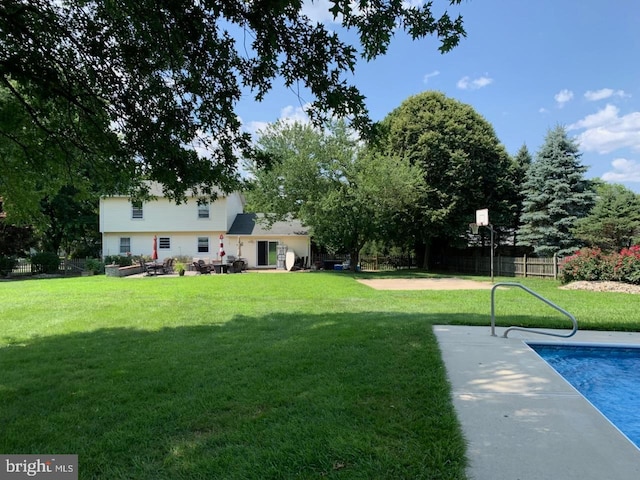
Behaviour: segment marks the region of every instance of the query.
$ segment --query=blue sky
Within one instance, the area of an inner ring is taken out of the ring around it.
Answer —
[[[373,120],[381,120],[410,96],[428,90],[438,90],[450,97],[470,105],[493,125],[498,137],[512,156],[525,143],[534,158],[549,129],[562,124],[579,143],[588,178],[599,177],[611,182],[621,183],[640,194],[640,1],[629,0],[468,0],[455,7],[448,7],[448,1],[436,0],[434,8],[437,14],[448,8],[449,12],[463,15],[467,37],[452,51],[443,55],[437,51],[438,42],[432,38],[413,42],[399,31],[386,55],[368,63],[364,61],[359,62],[353,82],[367,98],[366,102]],[[262,103],[254,103],[249,97],[241,101],[238,112],[247,130],[252,132],[281,118],[305,119],[303,105],[312,99],[277,86]],[[328,0],[306,0],[305,11],[312,19],[325,22],[330,28],[340,32],[340,27],[332,22],[328,10]]]

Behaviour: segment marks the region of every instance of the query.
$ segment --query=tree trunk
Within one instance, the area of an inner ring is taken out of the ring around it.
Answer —
[[[349,270],[354,272],[357,271],[357,267],[359,263],[359,249],[354,249],[349,252],[350,257],[350,261]]]
[[[429,245],[425,242],[417,241],[415,245],[416,263],[418,267],[423,269],[428,270],[429,266],[429,256],[430,250]]]

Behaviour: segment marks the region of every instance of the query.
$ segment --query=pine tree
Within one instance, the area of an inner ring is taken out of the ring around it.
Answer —
[[[580,161],[581,154],[575,141],[569,138],[564,127],[558,126],[548,132],[543,145],[537,154],[527,173],[523,188],[524,200],[519,233],[519,244],[533,247],[536,254],[540,256],[565,255],[573,253],[581,245],[572,232],[577,220],[587,215],[594,204],[595,195],[584,175],[587,169]]]
[[[517,238],[518,232],[518,228],[523,211],[523,207],[524,195],[523,191],[524,183],[526,179],[526,175],[532,163],[532,157],[526,145],[524,143],[513,159],[511,173],[514,186],[514,196],[512,208],[513,214],[513,243],[514,246],[518,244]]]

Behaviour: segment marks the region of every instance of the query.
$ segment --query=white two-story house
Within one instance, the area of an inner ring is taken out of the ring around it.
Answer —
[[[278,246],[286,247],[285,251],[293,251],[297,257],[308,258],[310,254],[310,241],[308,230],[301,225],[299,221],[277,222],[269,229],[258,222],[260,214],[245,214],[243,196],[237,192],[218,198],[213,204],[199,205],[195,198],[179,205],[164,197],[160,185],[151,185],[151,192],[155,199],[144,203],[132,202],[125,196],[102,197],[100,201],[100,230],[102,234],[103,256],[116,255],[151,255],[155,236],[159,259],[180,256],[203,259],[227,261],[228,256],[245,259],[249,268],[276,268],[278,264]],[[220,243],[226,255],[220,259]]]

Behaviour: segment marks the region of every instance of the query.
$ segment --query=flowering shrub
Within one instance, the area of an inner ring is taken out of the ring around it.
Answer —
[[[561,265],[560,277],[562,284],[580,280],[589,281],[618,281],[636,284],[640,284],[640,244],[632,247],[623,249],[620,253],[606,255],[598,248],[585,248],[580,250],[573,255],[564,259]]]
[[[564,259],[561,266],[561,279],[562,283],[567,283],[573,281],[586,280],[584,281],[605,280],[614,280],[614,269],[609,257],[602,253],[601,249],[597,248],[585,248],[580,250],[573,255]]]
[[[625,248],[619,253],[615,267],[616,275],[620,281],[636,284],[640,284],[640,245],[636,245],[629,248]]]

